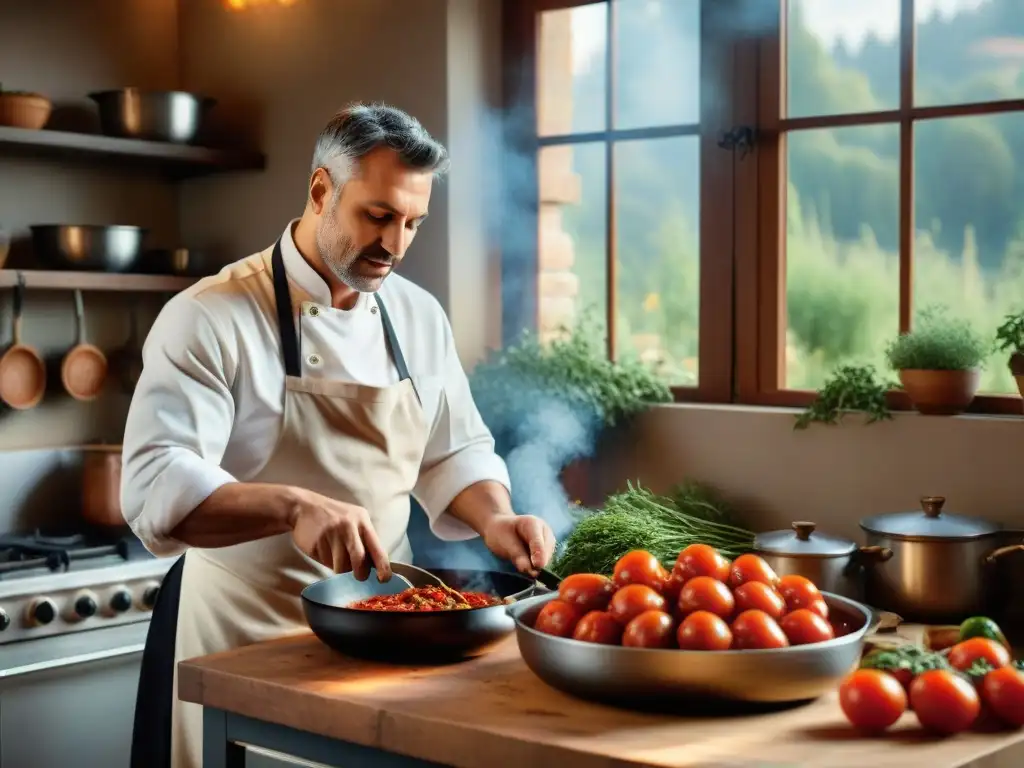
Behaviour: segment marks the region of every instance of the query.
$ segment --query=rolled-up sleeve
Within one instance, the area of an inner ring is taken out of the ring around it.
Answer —
[[[171,556],[186,550],[186,545],[169,536],[175,527],[216,489],[236,479],[219,467],[234,421],[234,403],[229,383],[234,375],[234,362],[209,310],[194,296],[178,295],[163,308],[146,339],[143,351],[143,369],[132,399],[124,434],[121,497],[123,517],[150,552],[159,556]]]
[[[448,513],[448,508],[455,497],[466,488],[480,481],[496,481],[511,490],[511,485],[506,464],[495,452],[495,443],[474,402],[467,377],[457,353],[449,323],[445,317],[446,353],[443,389],[440,398],[439,408],[426,449],[414,495],[426,512],[432,531],[443,540],[454,541],[470,539],[478,535],[472,528]]]

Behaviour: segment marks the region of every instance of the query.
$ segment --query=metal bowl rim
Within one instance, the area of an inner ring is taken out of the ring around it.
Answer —
[[[537,631],[522,620],[521,615],[534,606],[550,601],[558,597],[557,593],[536,596],[505,606],[506,611],[515,621],[517,633],[522,632],[545,642],[575,647],[586,646],[597,649],[615,649],[623,653],[642,654],[665,654],[678,658],[680,654],[705,656],[713,653],[715,658],[730,657],[774,656],[788,653],[825,651],[856,643],[863,639],[871,625],[873,615],[870,609],[857,602],[833,593],[822,591],[822,595],[829,604],[833,602],[853,611],[862,617],[865,622],[861,628],[846,635],[823,642],[772,649],[733,649],[722,651],[697,651],[676,649],[636,648],[613,645],[587,643],[569,638],[563,638]]]
[[[510,604],[502,603],[495,605],[448,611],[412,611],[408,612],[388,611],[370,611],[329,604],[310,597],[307,592],[326,581],[343,574],[338,574],[306,586],[300,593],[301,600],[317,606],[349,614],[360,614],[383,615],[399,617],[409,617],[413,616],[429,618],[454,614],[460,615],[498,609],[505,613]],[[500,573],[504,575],[517,576],[527,579],[519,574],[477,569],[439,569],[443,570],[459,570],[468,572],[489,574]],[[521,593],[532,587],[528,586],[523,590],[508,596],[503,600]]]

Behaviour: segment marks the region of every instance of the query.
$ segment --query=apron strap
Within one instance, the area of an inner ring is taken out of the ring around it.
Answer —
[[[278,317],[280,338],[284,365],[287,377],[301,377],[301,367],[298,336],[292,311],[291,299],[284,267],[280,239],[275,244],[272,256],[272,268],[276,308]]]
[[[387,343],[390,350],[401,382],[411,378],[400,344],[384,304],[379,294],[374,294],[381,320]]]
[[[291,299],[282,254],[280,240],[275,243],[272,256],[272,271],[276,309],[278,317],[281,346],[286,375],[293,377],[301,377],[301,365],[298,333],[292,311]],[[395,331],[380,295],[374,294],[387,344],[401,381],[411,378],[407,364]]]

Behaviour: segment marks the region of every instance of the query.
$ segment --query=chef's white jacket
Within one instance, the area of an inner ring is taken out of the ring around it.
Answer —
[[[172,298],[160,312],[143,346],[143,370],[130,407],[123,443],[122,511],[133,531],[154,555],[175,555],[187,548],[168,534],[219,486],[255,476],[273,454],[282,425],[285,378],[268,260],[257,254],[232,264]],[[413,494],[427,512],[433,533],[447,540],[469,539],[475,532],[445,512],[456,494],[478,481],[491,480],[511,487],[505,462],[494,452],[494,441],[475,406],[444,309],[429,293],[395,273],[386,278],[380,291],[432,430]],[[379,313],[372,312],[373,294],[361,294],[353,310],[332,309],[329,287],[299,254],[292,238],[292,221],[282,235],[282,253],[295,304],[301,305],[300,330],[303,377],[350,381],[369,386],[387,386],[398,382],[398,375],[386,346]]]

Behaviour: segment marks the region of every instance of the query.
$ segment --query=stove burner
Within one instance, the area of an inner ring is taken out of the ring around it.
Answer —
[[[124,560],[129,559],[129,540],[123,537],[113,541],[94,540],[82,534],[59,536],[49,536],[37,530],[33,535],[0,535],[0,576],[7,573],[44,568],[52,572],[69,571],[73,562],[102,557],[117,556]]]

